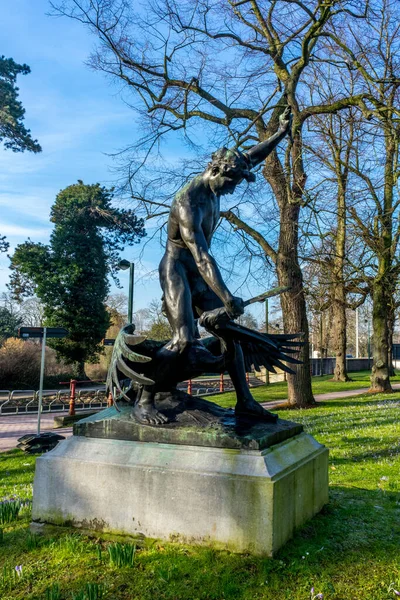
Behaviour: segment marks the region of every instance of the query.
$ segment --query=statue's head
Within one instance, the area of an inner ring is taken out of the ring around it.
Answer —
[[[229,149],[223,147],[212,154],[212,159],[208,166],[210,187],[215,194],[220,195],[234,192],[236,186],[244,179],[250,182],[255,182],[255,175],[250,172],[250,162],[246,155],[235,149]]]

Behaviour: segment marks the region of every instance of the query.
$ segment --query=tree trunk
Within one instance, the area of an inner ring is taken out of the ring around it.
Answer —
[[[373,289],[373,365],[371,375],[371,392],[392,392],[389,376],[388,351],[389,350],[388,337],[388,323],[387,319],[388,303],[384,278],[374,282]]]
[[[347,337],[346,332],[346,310],[344,302],[335,297],[333,305],[333,326],[332,324],[334,338],[336,361],[333,380],[339,382],[343,382],[350,381],[347,371],[346,358]]]
[[[389,377],[394,377],[396,373],[395,374],[395,369],[393,363],[393,340],[395,320],[395,313],[394,308],[393,301],[388,312],[388,353],[389,373]]]
[[[380,216],[381,236],[381,243],[379,248],[378,271],[373,283],[373,364],[371,376],[371,392],[393,392],[390,382],[388,352],[389,354],[389,339],[388,318],[393,302],[393,292],[394,288],[392,280],[391,271],[393,264],[392,248],[393,212],[394,160],[396,147],[391,126],[385,129],[385,148],[386,152],[385,163],[385,173],[383,207],[382,215]]]
[[[289,404],[298,407],[306,407],[315,404],[311,384],[309,349],[309,334],[305,300],[304,295],[302,274],[298,260],[298,218],[300,208],[299,204],[287,204],[281,207],[281,222],[278,253],[276,266],[279,285],[290,287],[290,291],[281,295],[282,310],[285,332],[291,333],[304,332],[304,345],[301,349],[298,358],[302,361],[301,365],[289,365],[296,373],[295,375],[287,374]]]
[[[298,219],[300,207],[300,203],[289,203],[284,201],[285,187],[285,182],[277,182],[278,178],[273,182],[277,184],[276,190],[283,195],[281,203],[281,222],[279,244],[279,251],[272,254],[268,243],[262,235],[245,223],[236,215],[230,211],[222,213],[225,218],[239,229],[243,230],[256,241],[275,262],[279,284],[290,287],[290,292],[281,295],[281,303],[285,333],[304,333],[304,347],[300,348],[298,358],[304,362],[300,365],[290,365],[291,369],[295,371],[295,375],[287,374],[289,403],[294,406],[302,407],[316,404],[312,394],[309,352],[309,335],[305,301],[303,287],[302,273],[299,265],[297,252],[298,234]]]
[[[337,217],[337,230],[333,271],[333,330],[336,360],[333,381],[349,381],[346,363],[347,335],[346,328],[347,324],[346,311],[346,297],[344,277],[345,244],[346,236],[346,208],[345,193],[347,177],[341,173],[341,165],[338,160],[338,180]]]
[[[294,115],[293,126],[296,130],[291,147],[286,155],[284,168],[275,150],[268,156],[264,164],[263,175],[270,184],[276,198],[280,212],[280,226],[278,250],[276,254],[276,268],[279,285],[291,287],[289,291],[281,295],[281,303],[285,333],[303,333],[303,345],[297,356],[303,363],[290,366],[296,374],[287,374],[289,404],[298,407],[305,407],[315,405],[315,401],[312,390],[309,351],[309,333],[302,275],[298,258],[298,225],[300,209],[302,202],[306,176],[303,165],[302,152],[301,125],[298,117],[299,109],[295,95],[296,82],[292,81],[287,89],[288,97]]]

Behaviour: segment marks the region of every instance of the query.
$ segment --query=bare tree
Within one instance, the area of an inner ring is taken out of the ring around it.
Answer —
[[[298,248],[300,208],[305,204],[306,174],[303,161],[302,129],[307,119],[316,114],[330,113],[352,105],[368,111],[363,94],[347,97],[339,92],[331,103],[320,106],[304,101],[302,84],[311,60],[326,61],[329,56],[325,49],[324,36],[335,29],[340,20],[353,21],[365,17],[369,3],[361,0],[315,0],[305,3],[298,0],[254,0],[218,2],[191,0],[155,0],[147,5],[147,15],[133,9],[134,3],[127,0],[67,0],[53,4],[56,13],[70,16],[85,24],[99,38],[99,46],[91,61],[92,66],[121,80],[132,95],[129,101],[139,111],[147,132],[136,146],[128,149],[127,182],[133,198],[140,202],[148,217],[166,215],[169,200],[157,193],[161,183],[168,188],[166,178],[158,174],[156,187],[147,180],[137,185],[137,171],[147,161],[166,134],[180,132],[187,143],[196,146],[196,136],[209,133],[209,143],[229,143],[242,148],[266,139],[277,129],[279,114],[286,103],[290,104],[294,116],[292,138],[286,150],[272,153],[266,161],[262,172],[276,199],[280,216],[280,230],[275,248],[260,229],[254,227],[248,210],[232,205],[223,212],[224,217],[237,229],[257,243],[276,268],[279,283],[291,289],[281,297],[285,331],[304,331],[306,342],[301,354],[303,363],[288,379],[289,403],[300,406],[313,404],[309,363],[308,327]]]
[[[354,148],[354,139],[360,132],[360,119],[354,108],[337,114],[315,116],[309,126],[313,143],[307,146],[315,166],[319,166],[324,175],[318,178],[319,191],[315,195],[314,234],[320,245],[308,243],[308,251],[305,252],[307,260],[311,262],[317,270],[319,275],[316,293],[311,292],[312,296],[319,298],[320,311],[331,309],[333,348],[336,357],[334,381],[348,381],[346,362],[347,334],[346,308],[354,308],[363,303],[370,290],[367,274],[365,244],[353,245],[354,236],[349,236],[347,223],[349,214],[349,170]],[[325,80],[323,88],[325,97],[332,94],[332,82]],[[308,229],[307,238],[311,235]]]
[[[44,313],[44,306],[36,296],[28,298],[21,303],[20,307],[23,323],[25,325],[34,327],[43,325]]]
[[[373,338],[374,358],[371,379],[371,391],[392,391],[389,376],[389,342],[390,334],[389,323],[394,314],[393,298],[400,269],[398,250],[400,234],[400,201],[395,193],[398,182],[399,166],[400,106],[400,24],[400,8],[398,2],[391,0],[376,0],[366,22],[350,27],[345,35],[330,34],[332,55],[341,56],[346,59],[359,76],[357,82],[358,87],[368,100],[368,119],[364,125],[362,139],[358,140],[355,157],[348,167],[355,180],[357,188],[353,193],[357,201],[351,209],[352,218],[365,244],[374,256],[373,275],[371,279],[371,289],[373,304]]]
[[[148,309],[141,309],[137,314],[140,325],[141,333],[147,335],[150,339],[159,340],[168,340],[172,335],[172,331],[167,319],[162,310],[162,306],[161,302],[154,298],[149,304]]]

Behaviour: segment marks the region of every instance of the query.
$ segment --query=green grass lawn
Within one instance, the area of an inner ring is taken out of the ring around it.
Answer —
[[[346,382],[338,382],[332,381],[332,375],[312,378],[312,386],[314,394],[323,394],[338,391],[349,391],[361,388],[368,388],[370,384],[370,371],[361,371],[350,374],[352,381]],[[252,394],[257,401],[261,402],[265,402],[277,400],[283,400],[287,398],[287,382],[278,382],[254,388],[252,388]],[[217,396],[212,400],[225,407],[233,407],[236,401],[234,392],[228,392],[220,396]],[[400,374],[391,378],[392,384],[400,383]]]
[[[105,537],[55,529],[37,537],[29,533],[30,514],[27,508],[14,522],[3,526],[5,536],[0,544],[0,599],[5,600],[99,600],[155,600],[223,600],[310,600],[312,587],[315,594],[324,593],[324,600],[384,600],[395,598],[394,589],[400,590],[400,392],[392,395],[361,396],[353,399],[329,401],[312,410],[280,411],[280,417],[301,422],[305,429],[330,448],[330,501],[320,514],[302,528],[273,559],[239,555],[193,546],[183,546],[150,540],[139,542],[133,565],[120,567],[110,564],[108,548],[111,542]],[[14,451],[0,455],[0,497],[30,497],[35,459]],[[89,594],[84,594],[85,584],[100,584],[105,593],[101,597],[92,586]],[[16,565],[22,565],[22,577],[13,574]]]

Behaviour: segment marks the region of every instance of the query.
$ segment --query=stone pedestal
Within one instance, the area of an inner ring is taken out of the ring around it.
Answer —
[[[89,529],[210,545],[235,551],[272,555],[292,536],[296,528],[315,515],[328,500],[328,450],[309,435],[304,433],[299,425],[284,421],[239,430],[227,420],[207,426],[180,429],[173,425],[158,428],[136,425],[129,418],[127,410],[118,416],[113,408],[77,423],[74,437],[58,445],[56,449],[38,458],[34,486],[33,520],[56,524],[68,524]],[[155,435],[162,443],[153,440]]]

